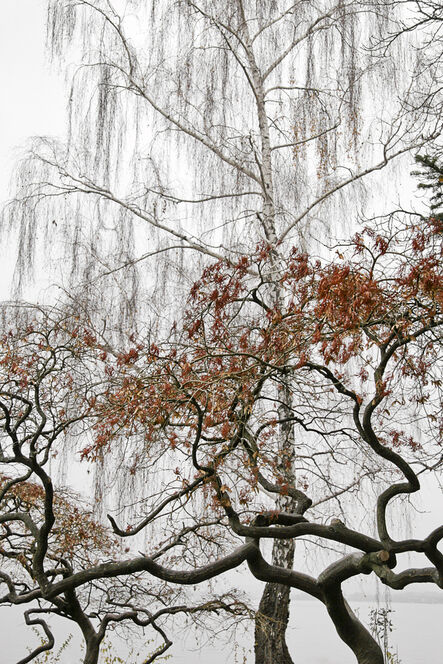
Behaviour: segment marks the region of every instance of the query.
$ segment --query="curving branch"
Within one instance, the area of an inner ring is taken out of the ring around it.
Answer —
[[[34,649],[29,655],[19,660],[16,664],[27,664],[33,660],[42,653],[49,651],[54,647],[55,641],[54,637],[50,628],[46,621],[40,617],[31,618],[33,614],[47,613],[45,610],[37,609],[31,609],[24,612],[25,621],[28,626],[32,626],[37,625],[41,626],[46,636],[47,641]]]

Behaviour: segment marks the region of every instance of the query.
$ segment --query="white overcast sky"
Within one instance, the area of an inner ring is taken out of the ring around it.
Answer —
[[[29,137],[39,135],[63,135],[65,100],[62,77],[51,71],[45,49],[45,32],[46,0],[0,0],[1,7],[0,28],[0,69],[1,91],[0,116],[0,206],[12,195],[9,189],[11,173],[15,163],[24,152]],[[0,249],[0,300],[9,299],[14,252],[10,250],[9,243],[2,234]]]
[[[45,28],[46,0],[0,0],[0,79],[1,83],[0,114],[0,206],[9,196],[8,187],[14,162],[23,154],[28,137],[38,135],[62,136],[65,126],[65,97],[62,78],[51,70],[45,50]],[[292,623],[290,634],[291,642],[297,636],[297,650],[306,664],[330,661],[329,656],[334,652],[333,661],[347,662],[347,652],[343,649],[343,655],[335,655],[340,647],[330,624],[318,613],[312,614],[309,603],[303,603],[301,611],[294,610],[297,621]],[[422,620],[419,632],[409,629],[411,620],[402,617],[401,608],[396,608],[394,623],[400,632],[403,628],[404,648],[400,653],[408,652],[412,663],[426,660],[427,664],[436,664],[441,661],[442,643],[441,632],[434,644],[438,646],[435,652],[430,651],[441,620],[441,609],[437,614],[433,605],[433,612],[424,613],[423,606],[412,614],[415,621],[421,614]],[[427,533],[441,521],[442,505],[441,491],[431,483],[424,488],[423,505],[427,513],[419,514],[414,523],[419,535]],[[3,235],[0,246],[0,301],[9,297],[9,286],[13,263],[13,253]],[[1,612],[6,632],[20,634],[16,614]],[[174,662],[196,662],[207,661],[207,656],[201,659],[198,651],[182,658],[175,649]],[[5,648],[16,646],[22,650],[20,639],[9,639]],[[312,649],[312,643],[316,637],[312,632],[312,624],[321,636],[317,643],[318,648]],[[219,662],[224,655],[211,652],[210,657],[213,662]],[[420,653],[414,657],[413,648],[416,642]],[[11,654],[7,649],[6,656],[10,658]],[[429,513],[429,504],[434,507]],[[367,613],[368,607],[361,609]],[[323,654],[324,659],[318,659]]]
[[[63,132],[65,99],[61,77],[52,72],[45,51],[45,28],[46,0],[1,0],[0,39],[0,65],[1,87],[0,122],[0,201],[8,198],[8,187],[11,170],[15,160],[19,157],[28,137],[38,135],[59,135]]]

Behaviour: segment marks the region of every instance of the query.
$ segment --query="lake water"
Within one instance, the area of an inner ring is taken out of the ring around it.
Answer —
[[[399,664],[443,664],[443,604],[393,602],[391,618],[394,626],[390,639],[393,650],[398,652]],[[292,602],[291,625],[289,630],[288,645],[295,664],[356,664],[353,654],[339,639],[323,606],[318,601],[297,601]],[[253,664],[253,656],[249,649],[250,640],[242,639],[238,643],[206,640],[198,641],[191,636],[183,641],[174,638],[174,646],[168,651],[170,664],[246,664]],[[26,645],[35,639],[25,628],[17,610],[3,608],[0,614],[2,638],[2,647],[0,651],[0,664],[13,664],[26,654]],[[81,660],[77,638],[73,642],[60,659],[60,664],[78,664]],[[370,609],[377,605],[370,602],[354,601],[351,607],[367,625]],[[143,657],[127,658],[127,664],[141,664]],[[66,635],[56,630],[59,644]],[[121,655],[126,659],[122,649],[117,648]]]
[[[392,611],[391,618],[394,628],[389,638],[392,652],[398,652],[399,663],[404,664],[443,664],[443,604],[409,603],[398,602],[391,605]],[[288,643],[289,649],[295,664],[355,664],[353,653],[339,639],[325,609],[317,601],[293,601],[292,606]],[[188,652],[179,653],[175,651],[170,661],[174,664],[208,664],[253,664],[253,655],[240,646],[235,651],[229,646],[215,646],[206,645],[199,651],[189,640],[186,644]],[[373,602],[352,602],[352,608],[368,626],[370,609],[376,607]]]

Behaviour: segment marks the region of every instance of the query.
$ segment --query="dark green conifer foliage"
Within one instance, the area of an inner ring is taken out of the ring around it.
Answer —
[[[421,181],[418,185],[418,188],[428,190],[431,195],[430,202],[430,209],[433,217],[443,221],[443,161],[439,155],[429,156],[431,155],[415,155],[416,162],[423,168],[419,171],[414,171],[413,174],[419,177]]]

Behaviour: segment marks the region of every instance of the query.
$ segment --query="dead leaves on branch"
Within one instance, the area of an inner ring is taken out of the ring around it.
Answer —
[[[331,426],[323,422],[345,420],[353,410],[345,401],[350,396],[360,407],[376,399],[380,437],[389,446],[419,453],[422,447],[404,432],[405,408],[412,398],[418,407],[426,405],[426,419],[431,428],[439,417],[440,387],[436,373],[439,367],[443,285],[441,231],[435,219],[421,220],[414,224],[399,221],[366,228],[338,251],[338,260],[322,263],[293,248],[286,260],[265,246],[259,246],[254,255],[232,264],[222,260],[206,268],[191,290],[181,326],[177,322],[170,340],[144,346],[142,339],[121,353],[112,369],[113,383],[99,407],[100,420],[95,426],[95,441],[83,456],[94,457],[94,450],[105,448],[121,437],[136,435],[142,439],[147,456],[155,450],[178,450],[188,459],[194,446],[198,446],[201,463],[219,468],[236,457],[236,476],[242,475],[248,484],[237,487],[243,498],[256,487],[255,464],[261,464],[275,475],[279,463],[272,460],[279,420],[276,396],[282,379],[289,379],[299,404],[299,415],[292,418],[306,427],[308,420],[319,435],[330,435]],[[256,451],[239,459],[246,434],[255,438]],[[394,414],[403,423],[386,438],[381,433]],[[420,393],[428,381],[435,389],[431,397]],[[251,267],[259,276],[251,277]]]
[[[115,546],[115,542],[104,527],[97,522],[90,509],[83,507],[81,497],[66,489],[56,492],[53,502],[55,521],[50,534],[48,555],[54,560],[68,559],[72,562],[93,564],[102,559],[104,554],[110,555]],[[35,534],[29,531],[25,522],[17,522],[19,527],[13,527],[11,522],[7,521],[7,514],[27,514],[37,527],[41,527],[44,517],[46,492],[39,482],[25,481],[0,474],[1,509],[6,525],[0,526],[0,557],[15,550],[32,554],[34,548],[32,541]]]
[[[182,489],[201,477],[226,470],[223,490],[214,485],[214,496],[233,494],[244,506],[257,489],[257,467],[264,469],[279,483],[282,460],[275,457],[276,441],[280,425],[279,395],[282,382],[289,381],[296,406],[290,421],[318,438],[320,448],[328,438],[341,448],[361,434],[345,429],[355,403],[361,409],[368,403],[376,403],[380,440],[393,448],[421,453],[421,446],[405,432],[405,406],[412,401],[425,413],[430,429],[440,422],[438,369],[442,315],[441,222],[433,218],[415,223],[387,222],[365,229],[337,251],[335,260],[322,262],[294,249],[285,258],[265,245],[233,264],[222,260],[207,267],[192,288],[180,322],[176,322],[169,339],[152,341],[130,335],[127,347],[114,349],[92,328],[74,317],[32,321],[20,332],[4,334],[0,362],[4,418],[40,456],[51,449],[64,427],[89,431],[80,453],[81,457],[93,461],[123,441],[131,441],[134,474],[142,457],[155,464],[162,455],[175,454],[185,462],[175,477]],[[399,418],[398,427],[391,428],[391,418]],[[303,462],[303,483],[309,485]],[[31,443],[33,434],[40,442]]]

